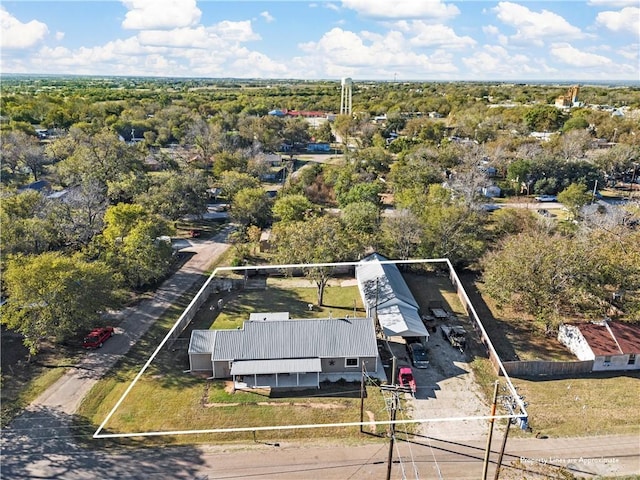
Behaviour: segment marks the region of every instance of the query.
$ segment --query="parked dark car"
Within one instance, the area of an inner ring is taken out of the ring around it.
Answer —
[[[114,328],[109,326],[107,327],[101,327],[93,329],[83,340],[82,347],[86,349],[98,348],[102,347],[103,343],[111,337],[114,333]]]
[[[407,343],[407,351],[414,367],[421,369],[428,368],[429,364],[425,347],[421,343],[417,342]]]

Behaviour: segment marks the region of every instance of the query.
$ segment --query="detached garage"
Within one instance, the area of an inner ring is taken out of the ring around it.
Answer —
[[[366,257],[356,266],[356,277],[359,290],[366,309],[367,315],[377,319],[382,332],[388,337],[418,338],[425,343],[429,335],[419,313],[419,306],[397,266],[386,258],[376,253]]]

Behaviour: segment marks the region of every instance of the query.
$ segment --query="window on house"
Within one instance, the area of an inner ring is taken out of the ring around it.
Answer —
[[[628,361],[628,365],[634,365],[636,360],[636,354],[630,354],[629,357]]]
[[[347,358],[345,361],[345,366],[348,367],[358,367],[359,363],[358,358]]]
[[[610,364],[611,360],[612,357],[610,356],[605,356],[604,358],[604,362],[605,366],[606,364]]]

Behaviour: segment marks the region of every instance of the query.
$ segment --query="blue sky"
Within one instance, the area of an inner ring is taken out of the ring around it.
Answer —
[[[170,77],[212,77],[318,79],[423,80],[640,81],[640,0],[495,1],[394,0],[280,1],[205,0],[3,1],[0,6],[0,73],[157,76]]]

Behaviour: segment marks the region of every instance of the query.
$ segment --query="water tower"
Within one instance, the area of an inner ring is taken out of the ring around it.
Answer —
[[[353,83],[351,78],[342,78],[341,85],[341,99],[340,114],[351,115],[352,109],[352,83]]]

